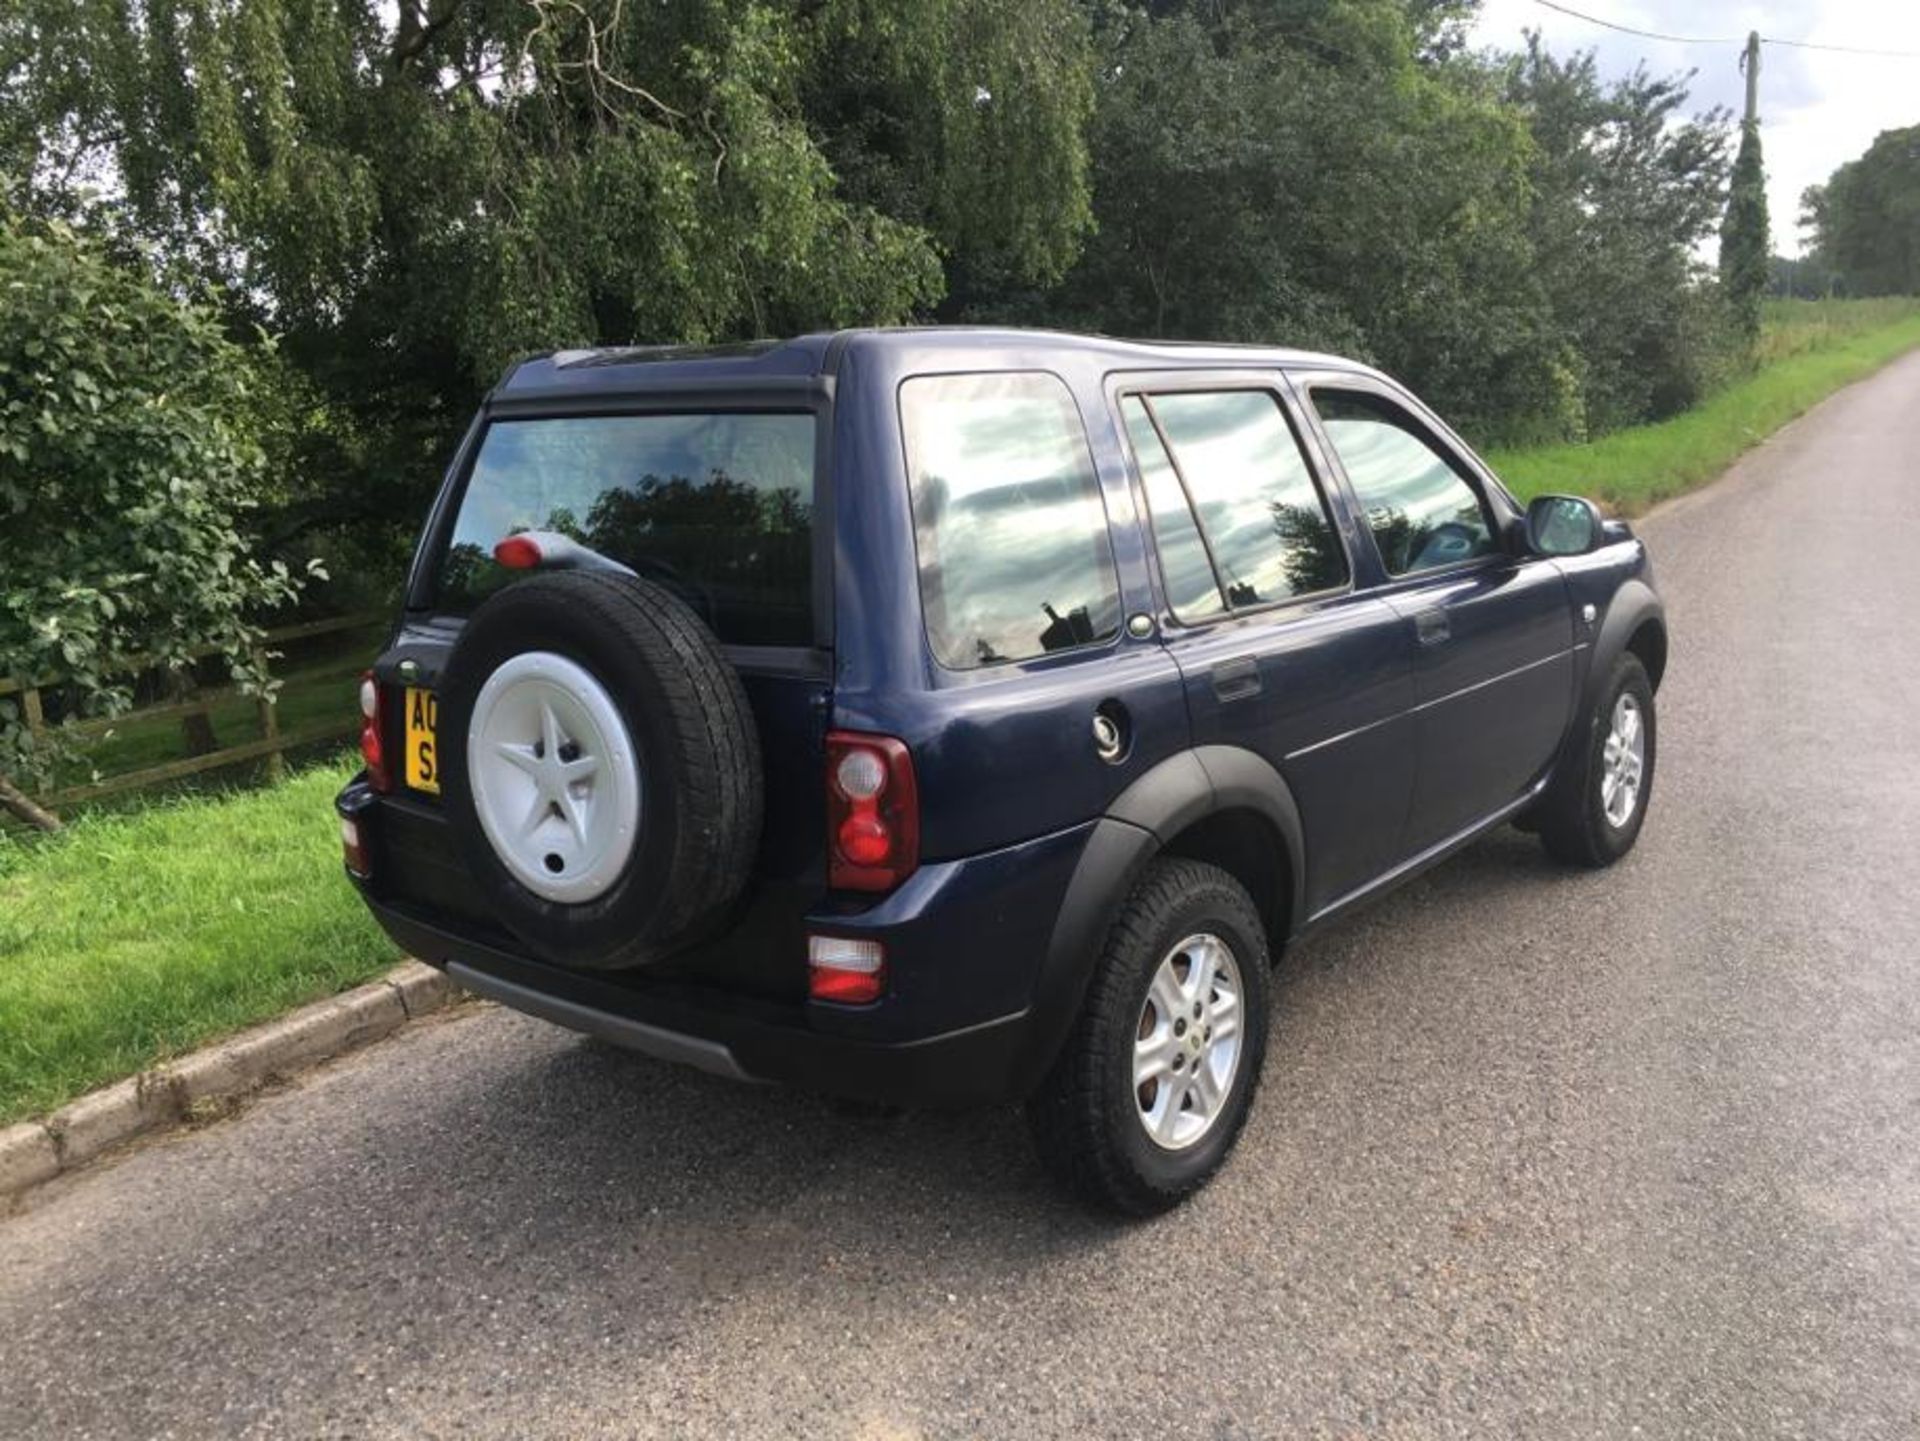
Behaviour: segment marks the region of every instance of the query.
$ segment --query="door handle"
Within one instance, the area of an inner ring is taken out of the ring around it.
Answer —
[[[1450,639],[1450,622],[1444,610],[1434,608],[1420,611],[1413,616],[1416,634],[1420,644],[1427,646],[1442,644]]]
[[[1214,694],[1219,701],[1228,702],[1258,695],[1263,688],[1257,661],[1251,657],[1242,657],[1215,665],[1210,673]]]

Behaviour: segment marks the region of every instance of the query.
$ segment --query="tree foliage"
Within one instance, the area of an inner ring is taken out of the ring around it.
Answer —
[[[1061,291],[982,309],[1132,334],[1280,341],[1356,353],[1412,380],[1448,414],[1485,439],[1575,436],[1684,408],[1719,362],[1713,295],[1692,254],[1718,221],[1726,171],[1724,115],[1684,120],[1685,78],[1640,74],[1603,86],[1590,54],[1557,61],[1535,41],[1521,57],[1487,60],[1462,54],[1446,40],[1459,8],[1368,0],[1208,2],[1105,11],[1092,143],[1097,231]]]
[[[1680,411],[1699,399],[1724,361],[1719,306],[1693,255],[1720,220],[1725,195],[1727,118],[1723,111],[1686,120],[1686,78],[1636,72],[1610,85],[1601,82],[1591,52],[1557,60],[1534,38],[1509,67],[1505,94],[1528,118],[1532,147],[1529,175],[1530,272],[1545,303],[1544,325],[1556,342],[1563,406],[1543,432],[1514,439],[1550,438],[1556,428],[1575,439]]]
[[[1839,167],[1824,186],[1812,187],[1803,197],[1803,225],[1812,231],[1812,254],[1847,292],[1860,295],[1920,294],[1920,124],[1906,129],[1882,132],[1862,156]]]
[[[275,332],[293,369],[332,413],[292,432],[290,461],[314,486],[292,529],[357,517],[382,531],[415,514],[459,416],[516,353],[584,343],[699,342],[916,318],[938,305],[950,270],[974,284],[1047,284],[1068,265],[1089,222],[1084,127],[1091,100],[1084,19],[1069,0],[931,0],[905,7],[869,0],[400,0],[201,0],[26,0],[0,23],[0,154],[31,211],[78,215],[146,243],[218,288],[233,324]],[[89,209],[77,196],[89,178],[106,184],[110,199]]]
[[[1734,324],[1749,345],[1758,340],[1761,302],[1768,288],[1771,245],[1761,140],[1757,121],[1743,123],[1741,141],[1733,169],[1724,221],[1721,228],[1719,261],[1720,283]]]
[[[179,300],[62,225],[0,221],[0,526],[8,542],[0,585],[0,673],[29,678],[64,673],[92,709],[111,713],[128,703],[130,677],[115,666],[139,654],[161,667],[183,667],[199,646],[221,650],[244,683],[266,683],[253,658],[260,634],[252,618],[295,593],[296,581],[283,565],[262,565],[249,557],[238,519],[253,504],[261,470],[252,358],[223,335],[213,314]],[[36,775],[48,757],[32,742],[16,700],[0,698],[0,774]]]

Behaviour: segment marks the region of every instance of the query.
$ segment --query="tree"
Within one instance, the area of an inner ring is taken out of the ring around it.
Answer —
[[[1837,168],[1824,186],[1812,187],[1803,195],[1803,226],[1812,232],[1812,254],[1835,273],[1847,293],[1862,295],[1920,294],[1920,124],[1906,129],[1882,132],[1863,155]]]
[[[1591,51],[1560,59],[1547,52],[1536,34],[1509,65],[1504,92],[1526,117],[1532,141],[1527,228],[1533,279],[1545,295],[1565,395],[1554,424],[1579,438],[1684,410],[1711,386],[1719,366],[1718,307],[1693,254],[1719,221],[1724,202],[1728,116],[1721,110],[1686,119],[1687,76],[1656,77],[1641,69],[1609,86],[1600,81]]]
[[[1105,10],[1095,33],[1101,55],[1091,136],[1097,228],[1081,261],[1057,292],[980,308],[983,314],[1062,322],[1120,334],[1241,340],[1336,349],[1375,360],[1417,382],[1444,410],[1488,431],[1505,415],[1539,410],[1548,358],[1538,292],[1529,279],[1524,227],[1527,142],[1524,126],[1474,62],[1422,58],[1452,6],[1407,7],[1394,0],[1230,4],[1209,2]]]
[[[1743,121],[1741,139],[1732,173],[1726,211],[1720,234],[1719,269],[1721,287],[1737,332],[1749,347],[1759,339],[1761,301],[1768,288],[1771,246],[1760,133],[1757,118]]]
[[[284,567],[249,560],[236,521],[254,502],[263,457],[255,436],[252,364],[207,309],[182,303],[136,267],[117,262],[64,226],[0,218],[0,523],[7,537],[7,560],[0,578],[0,673],[26,677],[66,673],[84,711],[113,713],[130,703],[130,678],[115,667],[138,654],[159,668],[184,669],[197,647],[215,647],[243,685],[257,690],[271,685],[255,659],[260,635],[253,617],[294,595],[297,581]],[[0,699],[0,781],[41,777],[50,758],[13,699]],[[11,781],[0,793],[9,809],[33,819]]]
[[[216,292],[235,332],[273,331],[299,385],[326,409],[292,429],[290,463],[312,488],[268,529],[284,545],[349,517],[384,538],[418,515],[461,416],[516,354],[576,344],[715,341],[924,316],[944,295],[947,268],[971,285],[1046,285],[1069,263],[1088,224],[1084,123],[1090,101],[1085,22],[1073,0],[808,0],[237,0],[184,7],[147,0],[17,0],[0,19],[0,161],[25,180],[21,203],[37,213],[74,215],[156,248]],[[107,186],[104,201],[78,198],[89,177]]]

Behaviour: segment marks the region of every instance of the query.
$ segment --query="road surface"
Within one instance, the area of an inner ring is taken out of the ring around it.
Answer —
[[[492,1009],[413,1029],[207,1130],[179,1136],[61,1184],[0,1226],[0,1435],[1163,1436],[1913,1437],[1920,1431],[1920,414],[1920,354],[1836,398],[1751,456],[1729,479],[1646,522],[1674,626],[1655,805],[1637,852],[1610,874],[1569,875],[1508,830],[1284,961],[1262,1096],[1233,1162],[1198,1200],[1158,1223],[1125,1228],[1088,1219],[1049,1190],[1012,1113],[884,1119],[682,1073]]]

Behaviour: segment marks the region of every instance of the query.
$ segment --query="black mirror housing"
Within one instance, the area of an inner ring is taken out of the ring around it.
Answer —
[[[1597,506],[1586,498],[1564,495],[1546,495],[1535,498],[1528,506],[1525,524],[1527,543],[1533,553],[1544,556],[1572,556],[1586,554],[1599,547],[1605,539],[1605,520]]]

